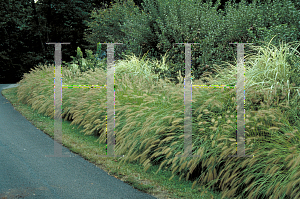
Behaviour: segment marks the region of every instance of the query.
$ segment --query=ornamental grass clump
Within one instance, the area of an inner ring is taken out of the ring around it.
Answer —
[[[285,45],[285,50],[278,50],[267,47],[260,47],[265,56],[259,53],[245,59],[246,99],[245,107],[246,111],[245,120],[245,153],[255,157],[236,158],[227,156],[236,154],[236,130],[237,126],[236,99],[236,90],[232,88],[192,88],[192,145],[193,155],[201,155],[196,158],[174,156],[184,154],[184,80],[180,72],[177,78],[179,83],[174,85],[168,78],[160,79],[150,71],[155,67],[170,67],[167,62],[159,66],[132,57],[128,60],[120,60],[115,65],[115,132],[116,138],[115,155],[126,155],[121,159],[120,164],[128,162],[137,162],[143,165],[146,172],[152,165],[160,165],[158,170],[171,170],[173,174],[170,180],[177,174],[182,179],[194,181],[193,187],[205,186],[222,192],[223,196],[242,198],[298,198],[300,194],[299,177],[300,173],[299,168],[300,157],[299,152],[299,136],[300,124],[296,122],[299,117],[299,85],[291,82],[295,65],[288,65],[286,61],[289,47]],[[95,134],[99,135],[99,142],[106,143],[106,88],[63,88],[62,116],[65,120],[72,119],[72,124],[78,124],[84,127],[83,131],[86,135]],[[25,74],[18,89],[18,97],[20,101],[31,104],[34,109],[53,118],[53,74],[54,70],[53,66],[40,66],[29,74]],[[106,72],[100,68],[86,71],[77,76],[66,68],[62,67],[62,76],[63,84],[72,85],[106,85]],[[236,85],[236,71],[233,65],[220,71],[217,76],[192,80],[194,85],[204,85],[203,81],[208,79],[208,85],[222,84]],[[299,61],[299,56],[293,60]]]
[[[183,83],[165,89],[169,92],[163,94],[163,100],[157,103],[157,98],[143,99],[147,106],[143,103],[135,106],[126,106],[122,109],[127,111],[127,120],[119,134],[117,147],[121,152],[128,151],[127,155],[121,162],[138,161],[143,164],[146,170],[153,165],[160,165],[159,169],[169,169],[176,175],[189,180],[194,180],[194,186],[198,183],[222,191],[223,195],[229,197],[237,196],[241,198],[246,197],[254,198],[287,196],[296,197],[300,192],[297,188],[297,177],[299,173],[299,162],[295,161],[299,153],[298,143],[300,126],[294,126],[287,117],[287,114],[294,118],[299,118],[299,89],[293,82],[288,85],[292,76],[293,66],[289,66],[286,62],[287,57],[282,55],[289,48],[285,46],[285,51],[282,49],[275,54],[273,49],[267,48],[263,51],[266,55],[269,49],[269,57],[256,54],[256,61],[249,67],[255,56],[247,59],[246,64],[246,111],[246,143],[245,147],[246,155],[255,155],[251,158],[228,158],[228,155],[236,155],[236,93],[234,89],[223,89],[217,88],[205,90],[206,88],[193,88],[193,150],[195,155],[200,155],[200,158],[180,158],[175,156],[183,153],[183,134],[184,115],[182,98],[183,92]],[[234,71],[227,73],[228,69],[219,74],[230,74],[231,76],[215,79],[208,78],[210,84],[225,84],[230,85],[235,84],[236,78]],[[195,80],[193,85],[203,85],[203,81]],[[283,81],[277,78],[279,72],[284,77]],[[277,98],[277,103],[271,101],[271,97]],[[268,92],[271,86],[273,93]],[[137,100],[142,96],[134,96]],[[258,71],[263,69],[265,73]],[[261,80],[266,82],[259,84]],[[265,71],[266,65],[269,70]],[[260,95],[255,95],[258,91]]]

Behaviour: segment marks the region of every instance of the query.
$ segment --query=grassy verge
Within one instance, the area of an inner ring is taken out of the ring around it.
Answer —
[[[120,164],[120,158],[113,158],[109,157],[105,158],[101,158],[95,155],[106,155],[106,144],[101,144],[95,141],[99,138],[93,135],[88,136],[81,133],[83,127],[76,125],[70,125],[72,121],[66,121],[62,120],[63,138],[63,145],[69,149],[105,171],[110,175],[115,177],[129,184],[135,188],[143,192],[148,193],[160,199],[175,198],[221,198],[221,194],[210,190],[204,187],[192,189],[192,182],[183,180],[179,181],[179,176],[175,176],[172,180],[168,180],[172,176],[172,172],[167,170],[161,170],[156,175],[155,173],[160,165],[150,167],[145,173],[142,165],[132,163]],[[18,88],[10,88],[2,91],[2,94],[14,107],[18,111],[29,121],[35,126],[52,138],[54,137],[54,120],[49,117],[43,115],[32,109],[31,106],[17,102],[17,92]]]

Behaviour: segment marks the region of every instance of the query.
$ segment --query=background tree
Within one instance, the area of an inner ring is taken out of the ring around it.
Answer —
[[[26,45],[24,41],[28,40],[26,32],[29,28],[26,22],[27,17],[29,10],[20,1],[6,0],[0,2],[1,9],[0,13],[1,23],[0,27],[1,37],[0,62],[1,71],[0,76],[0,80],[2,83],[4,79],[13,82],[22,75],[24,71],[24,67],[20,59],[24,56],[22,52],[26,49]]]
[[[269,42],[274,35],[278,36],[271,42],[278,47],[278,40],[289,42],[299,40],[300,36],[299,31],[300,30],[299,21],[300,14],[291,0],[253,0],[252,2],[244,0],[238,1],[232,1],[221,2],[225,5],[224,10],[220,10],[221,0],[215,1],[210,0],[204,1],[166,0],[143,0],[142,5],[142,9],[138,10],[134,9],[133,0],[128,0],[124,1],[118,1],[108,9],[102,10],[92,13],[92,20],[85,38],[91,43],[102,41],[125,43],[136,56],[142,55],[148,52],[148,58],[154,58],[161,61],[161,56],[168,52],[169,56],[166,61],[171,65],[172,73],[168,76],[176,79],[178,69],[184,75],[184,52],[182,46],[173,46],[174,43],[188,42],[201,44],[192,46],[192,69],[196,79],[206,72],[213,72],[212,64],[224,65],[224,61],[233,60],[236,58],[236,46],[227,44],[232,42],[254,43],[254,45],[262,45],[262,41]],[[119,55],[116,49],[115,54]],[[193,1],[195,5],[190,5]]]
[[[88,20],[89,14],[94,8],[101,9],[106,1],[92,0],[68,0],[64,1],[54,0],[40,0],[34,3],[34,0],[5,0],[0,2],[1,7],[0,14],[1,23],[0,24],[1,41],[0,56],[0,83],[14,83],[20,80],[24,73],[28,73],[33,68],[40,63],[47,63],[54,64],[54,45],[47,45],[46,42],[71,42],[71,45],[62,45],[62,59],[68,62],[71,61],[70,56],[76,54],[77,46],[81,46],[85,49],[93,45],[83,40],[83,32],[86,27],[82,20]]]

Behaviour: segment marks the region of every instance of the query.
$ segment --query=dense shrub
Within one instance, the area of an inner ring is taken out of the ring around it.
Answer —
[[[264,45],[261,41],[269,41],[275,35],[277,35],[271,44],[279,46],[278,41],[290,42],[299,39],[299,29],[300,13],[290,0],[277,0],[264,2],[256,1],[249,5],[243,0],[238,4],[231,2],[227,2],[223,11],[217,11],[219,1],[213,6],[212,1],[203,2],[194,0],[187,1],[175,0],[145,0],[142,4],[142,11],[135,6],[132,0],[129,0],[121,3],[118,1],[109,9],[101,10],[92,14],[94,21],[88,25],[92,33],[87,36],[87,40],[94,43],[107,41],[114,42],[123,43],[127,45],[116,45],[115,50],[116,56],[130,52],[138,56],[149,51],[149,58],[161,60],[162,56],[168,51],[169,55],[167,61],[169,68],[167,76],[176,79],[179,69],[184,75],[185,62],[185,49],[184,45],[172,45],[175,43],[199,43],[199,45],[192,45],[192,74],[197,79],[206,72],[213,72],[213,64],[219,65],[227,61],[235,62],[236,58],[236,53],[237,47],[227,43],[253,43],[256,45]],[[247,45],[245,45],[245,56],[248,52]],[[159,68],[153,70],[160,73]]]
[[[83,54],[80,48],[81,47],[77,47],[77,53],[76,57],[71,56],[71,58],[74,60],[70,62],[72,63],[67,63],[63,61],[63,62],[67,68],[75,74],[77,71],[81,73],[92,69],[94,71],[95,68],[100,68],[106,71],[107,67],[107,58],[105,58],[105,52],[100,52],[101,44],[98,44],[97,51],[94,55],[91,50],[85,50],[87,57],[85,58],[83,58]]]
[[[138,7],[134,5],[132,0],[123,2],[125,3],[120,3],[120,0],[116,0],[112,7],[100,10],[94,11],[93,10],[91,14],[92,22],[86,21],[85,22],[89,27],[84,34],[85,40],[92,44],[97,44],[98,42],[103,43],[124,43],[120,45],[114,45],[115,59],[123,59],[132,51],[128,42],[128,36],[121,29],[122,26],[127,25],[127,19],[130,18],[136,13],[140,12]],[[102,45],[101,50],[106,52],[107,48],[107,45]],[[134,51],[135,55],[139,54],[139,51]]]

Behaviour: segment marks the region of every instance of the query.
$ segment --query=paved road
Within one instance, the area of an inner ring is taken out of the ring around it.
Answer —
[[[107,174],[107,173],[86,160],[63,147],[63,154],[68,154],[70,157],[45,157],[45,155],[54,155],[54,141],[48,136],[34,126],[16,110],[13,107],[10,102],[0,95],[0,199],[22,198],[29,199],[33,198],[36,199],[94,199],[155,199],[155,197],[137,190],[125,183]],[[0,84],[0,92],[5,88],[15,86],[8,84]]]

